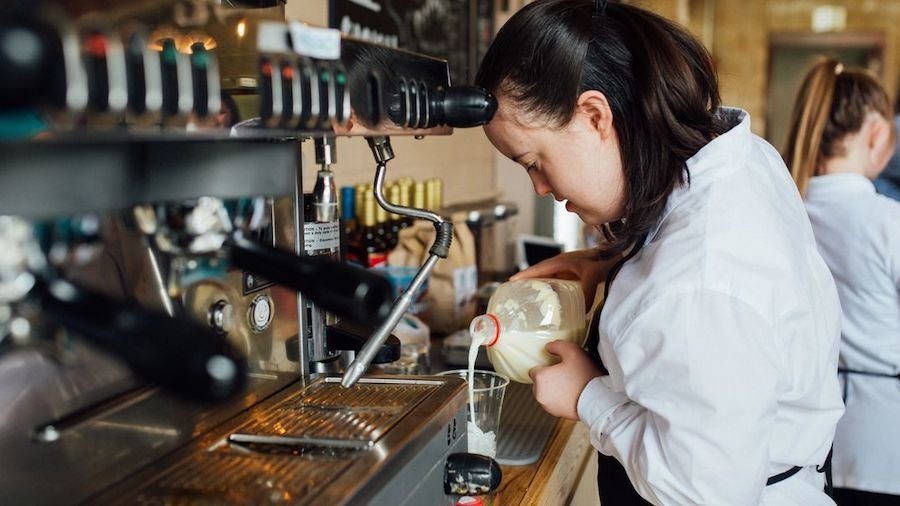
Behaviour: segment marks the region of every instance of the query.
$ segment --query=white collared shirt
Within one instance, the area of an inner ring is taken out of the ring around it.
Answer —
[[[811,178],[807,194],[806,205],[819,248],[835,279],[844,315],[842,333],[841,366],[854,370],[895,375],[900,371],[900,203],[876,193],[873,183],[860,174],[834,174]],[[900,495],[900,381],[890,378],[853,375],[847,377],[846,413],[839,423],[835,440],[834,476],[836,486],[880,493]]]
[[[578,400],[578,416],[589,427],[594,447],[620,460],[637,491],[654,504],[773,505],[829,505],[834,503],[822,492],[823,478],[813,467],[825,461],[843,406],[836,374],[841,315],[834,282],[815,245],[811,227],[799,195],[780,156],[768,143],[750,132],[750,116],[741,110],[723,108],[719,113],[732,128],[706,145],[687,162],[691,183],[673,191],[659,225],[636,256],[624,265],[613,283],[599,325],[601,355],[610,375],[590,381]],[[767,478],[797,465],[807,467],[798,475],[766,488]]]

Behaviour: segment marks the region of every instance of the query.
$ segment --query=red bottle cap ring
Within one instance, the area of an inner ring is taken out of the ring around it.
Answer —
[[[500,330],[500,323],[498,319],[495,315],[490,313],[486,313],[485,317],[486,316],[492,319],[494,324],[495,330],[494,336],[490,343],[485,346],[491,347],[496,343],[499,338]]]
[[[456,506],[482,506],[485,504],[480,497],[476,496],[477,497],[467,496],[463,496],[456,501]]]

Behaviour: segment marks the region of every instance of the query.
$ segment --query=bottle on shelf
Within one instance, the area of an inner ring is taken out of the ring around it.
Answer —
[[[400,214],[393,213],[388,213],[388,224],[390,236],[392,237],[392,241],[389,245],[389,250],[393,250],[398,245],[400,230],[405,227],[402,226],[403,220]],[[400,197],[400,184],[395,182],[388,186],[387,191],[387,197],[389,202],[402,205]]]
[[[340,204],[341,226],[341,258],[343,262],[348,260],[349,247],[353,234],[357,231],[356,218],[356,192],[354,187],[350,186],[343,186],[340,193],[341,199]]]
[[[386,266],[387,254],[388,250],[383,241],[383,234],[378,234],[378,225],[376,219],[376,205],[373,194],[365,192],[363,196],[361,221],[359,231],[353,235],[349,251],[348,260],[366,268]]]

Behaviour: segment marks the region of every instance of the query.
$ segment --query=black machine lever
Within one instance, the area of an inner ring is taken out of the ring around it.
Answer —
[[[344,321],[331,325],[326,326],[326,345],[329,351],[360,351],[367,340],[375,331],[374,326],[360,325]],[[391,334],[379,348],[372,361],[373,365],[393,362],[400,358],[401,350],[401,343],[397,337]]]
[[[335,324],[326,326],[326,347],[330,352],[345,351],[359,351],[374,331],[374,327],[342,321]],[[401,350],[401,343],[396,336],[390,335],[387,339],[378,349],[372,361],[373,364],[381,364],[394,362],[400,358]],[[299,361],[298,337],[296,336],[285,341],[286,351],[288,359],[295,362]]]
[[[366,324],[375,324],[384,319],[390,311],[393,292],[389,281],[383,277],[365,270],[330,260],[311,256],[299,256],[289,252],[266,246],[241,238],[234,238],[229,247],[230,257],[236,267],[256,273],[273,281],[301,292],[323,310]]]
[[[140,377],[175,395],[188,399],[211,402],[225,400],[242,391],[246,381],[247,364],[240,352],[225,338],[190,320],[159,313],[94,292],[61,280],[45,281],[39,280],[29,294],[31,300],[37,302],[42,312],[91,343],[123,360]]]

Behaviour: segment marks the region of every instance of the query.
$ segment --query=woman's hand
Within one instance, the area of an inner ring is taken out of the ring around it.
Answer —
[[[529,370],[529,375],[533,381],[533,394],[540,405],[552,416],[578,420],[577,406],[579,397],[585,387],[592,379],[601,375],[600,371],[596,368],[584,350],[573,342],[556,340],[549,343],[545,346],[547,352],[560,357],[561,362],[551,366],[536,366]]]
[[[620,257],[619,256],[609,259],[599,259],[595,250],[579,250],[574,252],[563,253],[543,261],[513,275],[510,279],[514,280],[540,277],[577,280],[581,282],[584,293],[586,308],[589,309],[593,306],[593,302],[599,283],[604,280],[609,270]]]

